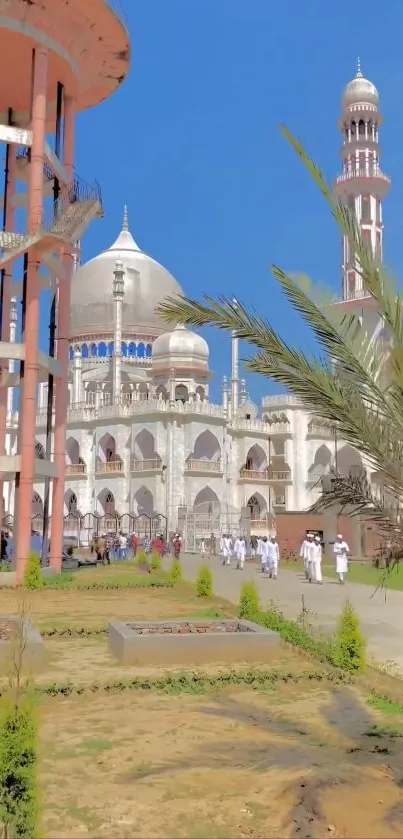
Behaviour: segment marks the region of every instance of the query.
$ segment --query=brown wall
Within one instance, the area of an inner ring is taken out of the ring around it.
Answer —
[[[355,517],[340,516],[336,517],[334,513],[314,514],[299,512],[276,513],[276,530],[281,552],[284,557],[290,552],[299,552],[301,544],[305,536],[307,530],[322,531],[325,545],[325,551],[329,550],[338,533],[342,533],[349,546],[353,556],[374,556],[379,548],[380,540],[373,523],[360,520]]]

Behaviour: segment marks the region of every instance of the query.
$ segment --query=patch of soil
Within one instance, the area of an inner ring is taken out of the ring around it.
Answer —
[[[6,642],[10,640],[16,633],[17,629],[17,625],[15,621],[4,619],[0,619],[0,641]]]

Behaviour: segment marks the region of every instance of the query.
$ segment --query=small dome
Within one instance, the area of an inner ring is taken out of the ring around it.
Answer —
[[[357,104],[369,104],[375,107],[378,107],[379,101],[379,95],[377,89],[373,83],[363,77],[361,70],[360,61],[358,60],[357,72],[355,78],[347,84],[342,97],[342,105],[344,109]]]
[[[154,341],[152,349],[152,357],[153,369],[162,367],[166,368],[168,367],[172,368],[184,366],[208,369],[209,350],[207,342],[199,335],[189,330],[182,324],[178,324],[173,331],[162,334]]]

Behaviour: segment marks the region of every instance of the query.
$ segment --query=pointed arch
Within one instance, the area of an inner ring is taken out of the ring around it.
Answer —
[[[116,441],[114,437],[107,432],[99,439],[98,450],[98,455],[102,463],[103,462],[112,462],[116,460]]]
[[[70,489],[68,489],[65,494],[65,515],[74,516],[78,514],[78,504],[77,497],[74,491]]]
[[[256,521],[261,519],[265,517],[267,513],[267,503],[264,497],[258,492],[256,492],[249,498],[247,502],[247,506],[250,512],[250,516],[251,520]]]
[[[31,514],[32,517],[38,517],[43,516],[44,511],[42,498],[38,492],[34,492],[32,497]]]
[[[135,492],[133,500],[133,509],[134,515],[145,515],[149,517],[152,517],[154,513],[154,500],[153,495],[150,489],[143,485]]]
[[[136,460],[148,460],[155,459],[157,455],[155,448],[155,439],[152,433],[144,427],[136,436],[134,440],[134,456]]]
[[[245,466],[246,470],[264,470],[267,466],[267,456],[263,448],[258,444],[254,444],[249,450],[246,457]]]
[[[43,446],[41,442],[36,440],[35,445],[35,457],[38,459],[45,459],[45,451]]]
[[[115,498],[113,492],[109,488],[105,488],[98,494],[98,500],[101,506],[104,516],[111,516],[115,514]]]
[[[69,436],[66,441],[66,461],[68,465],[75,465],[80,463],[80,446],[78,440],[72,436]]]
[[[326,444],[322,444],[318,448],[315,453],[313,461],[308,470],[308,475],[310,480],[319,480],[324,475],[329,473],[331,469],[332,457],[332,452]]]
[[[175,401],[184,403],[188,401],[189,399],[189,395],[188,388],[183,384],[178,384],[175,388]]]
[[[215,514],[220,514],[221,506],[218,496],[210,486],[206,485],[197,494],[193,503],[193,510],[196,512],[207,516],[211,516]]]
[[[338,472],[345,475],[351,475],[357,477],[365,472],[362,459],[360,453],[349,444],[344,444],[337,452],[337,457],[335,456],[334,464]]]
[[[200,434],[196,439],[194,445],[193,453],[192,457],[196,460],[217,461],[220,459],[221,453],[221,449],[220,444],[216,436],[208,429]]]

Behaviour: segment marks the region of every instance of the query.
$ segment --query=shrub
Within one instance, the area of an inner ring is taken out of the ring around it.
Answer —
[[[213,596],[213,578],[211,570],[208,566],[204,564],[200,568],[196,580],[196,593],[198,597],[208,598]]]
[[[31,839],[35,834],[37,811],[36,780],[36,722],[32,698],[27,694],[20,698],[18,705],[9,701],[3,708],[2,718],[0,722],[0,824],[2,828],[2,835],[11,839]]]
[[[154,551],[151,556],[150,566],[151,570],[156,571],[161,570],[162,568],[162,561],[160,553]]]
[[[366,648],[367,644],[360,627],[360,620],[352,604],[347,600],[340,615],[332,657],[334,663],[338,667],[350,673],[362,672],[365,668],[366,662]]]
[[[135,559],[135,563],[139,565],[147,564],[148,559],[147,554],[144,550],[142,550],[137,553],[136,554]]]
[[[260,602],[259,593],[255,583],[252,581],[248,582],[244,582],[241,589],[238,612],[239,618],[252,621],[255,621],[259,614],[260,610]]]
[[[181,563],[179,558],[174,558],[172,562],[171,567],[169,573],[169,579],[174,582],[178,582],[182,580],[183,576]]]
[[[44,585],[44,580],[42,576],[40,556],[35,552],[31,552],[27,564],[24,577],[24,588],[32,590],[42,588]]]

